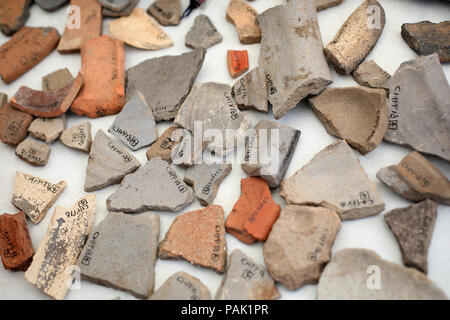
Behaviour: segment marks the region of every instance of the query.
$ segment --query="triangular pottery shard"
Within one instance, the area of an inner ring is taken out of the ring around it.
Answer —
[[[159,27],[155,20],[148,15],[143,9],[135,8],[130,15],[114,20],[109,23],[109,30],[112,36],[123,41],[129,45],[142,49],[155,50],[166,48],[172,46],[173,43],[169,36]]]
[[[418,151],[437,156],[450,162],[450,87],[436,53],[428,56],[424,56],[402,63],[391,79],[390,84],[389,118],[388,129],[384,138],[390,142],[402,145],[406,145]]]
[[[167,162],[158,158],[153,158],[135,172],[126,176],[123,180],[121,185],[117,189],[107,200],[107,207],[109,211],[129,213],[143,212],[150,210],[177,211],[185,207],[195,199],[192,190],[178,176],[174,169],[171,168]]]
[[[325,127],[329,133],[339,138],[344,139],[352,146],[359,150],[361,154],[365,154],[376,148],[382,141],[387,129],[388,120],[387,115],[387,105],[386,92],[381,89],[372,89],[364,87],[346,87],[344,88],[329,88],[325,90],[319,95],[310,99],[309,101],[313,110]]]
[[[265,70],[269,97],[276,120],[283,117],[288,110],[294,108],[300,100],[311,94],[318,94],[332,82],[330,70],[324,56],[322,40],[318,23],[316,9],[313,1],[292,0],[285,4],[277,6],[267,10],[257,17],[262,31],[262,37],[259,61],[260,66]]]
[[[195,127],[200,122],[204,133],[203,140],[208,142],[208,149],[217,154],[223,156],[229,153],[235,149],[236,145],[244,136],[250,125],[250,120],[238,109],[234,100],[231,95],[231,87],[226,84],[211,82],[195,85],[191,92],[184,102],[175,118],[174,122],[188,130],[194,132]],[[234,129],[234,137],[232,140],[227,133],[230,129]]]
[[[90,192],[100,190],[110,185],[120,183],[124,176],[135,171],[141,165],[139,161],[123,147],[118,143],[109,138],[102,130],[99,130],[96,135],[89,155],[88,164],[86,171],[86,178],[84,188],[86,192]]]
[[[358,66],[370,52],[377,42],[383,30],[386,20],[384,9],[378,1],[374,0],[365,0],[352,13],[341,27],[332,41],[326,46],[324,50],[328,60],[333,64],[337,72],[344,75],[349,74],[358,67]]]
[[[25,279],[51,297],[58,300],[63,300],[68,292],[73,275],[76,270],[75,266],[79,255],[82,250],[84,245],[90,234],[95,220],[96,202],[96,196],[92,193],[82,198],[78,199],[72,207],[63,207],[57,206],[51,219],[45,238],[41,243],[34,257],[31,265],[25,274]]]
[[[342,220],[348,220],[361,218],[374,215],[384,210],[385,204],[374,184],[370,182],[353,151],[345,141],[341,140],[333,143],[315,155],[309,163],[299,170],[291,177],[284,179],[281,184],[281,196],[286,200],[288,204],[311,205],[319,205],[335,211],[339,214]]]
[[[317,287],[317,300],[447,300],[446,293],[432,282],[422,273],[414,269],[401,266],[382,259],[380,256],[373,251],[364,249],[344,249],[334,253],[332,260],[325,267]]]
[[[398,242],[402,252],[403,263],[407,266],[413,267],[425,273],[428,271],[428,249],[430,245],[433,232],[437,216],[437,204],[430,200],[426,200],[417,204],[404,208],[400,208],[390,211],[384,215],[385,220],[391,230],[394,234]]]
[[[126,85],[126,94],[127,100],[131,99],[137,91],[140,91],[144,96],[148,105],[152,108],[154,117],[156,121],[169,120],[175,117],[179,108],[190,92],[204,61],[206,53],[205,49],[200,48],[177,56],[163,56],[146,60],[131,68],[126,71],[127,84]]]
[[[180,0],[155,0],[146,11],[155,18],[161,25],[166,26],[170,26],[179,25],[182,13],[182,5]]]

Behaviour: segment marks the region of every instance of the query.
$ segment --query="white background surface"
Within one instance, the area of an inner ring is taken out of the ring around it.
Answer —
[[[145,51],[126,46],[126,69],[131,67],[146,59],[159,56],[180,54],[189,50],[184,44],[185,35],[197,14],[206,13],[223,36],[223,42],[208,49],[205,61],[196,82],[217,81],[232,85],[235,81],[229,76],[226,65],[226,49],[248,49],[251,69],[257,66],[260,44],[240,45],[235,27],[224,19],[228,0],[210,0],[205,12],[197,10],[175,27],[163,27],[175,43],[173,47],[157,51]],[[68,148],[58,142],[53,142],[50,160],[45,167],[34,167],[16,157],[13,148],[0,143],[0,212],[17,213],[11,202],[14,180],[16,170],[39,176],[53,182],[66,180],[69,185],[55,204],[62,206],[71,206],[83,194],[87,155]],[[367,59],[373,59],[391,75],[403,61],[418,57],[409,47],[400,36],[401,23],[427,20],[439,22],[450,18],[450,6],[447,1],[415,0],[379,0],[386,12],[387,22],[379,41]],[[346,248],[365,248],[374,250],[384,259],[401,264],[401,255],[397,242],[384,221],[383,213],[373,217],[352,221],[344,221],[333,248],[333,252]],[[302,134],[286,176],[290,176],[307,163],[317,152],[337,139],[328,134],[307,104],[301,103],[279,121],[301,130]],[[439,205],[438,216],[429,252],[429,278],[436,283],[450,296],[450,207]],[[375,175],[381,167],[396,164],[412,150],[384,142],[376,149],[363,157],[355,150],[371,181],[376,184],[386,203],[386,211],[413,204],[398,196],[380,182]],[[0,92],[6,92],[10,99],[22,84],[41,91],[41,77],[62,67],[68,67],[73,75],[77,74],[81,65],[80,54],[62,55],[55,51],[27,73],[9,85],[0,82]],[[210,290],[213,297],[223,277],[211,270],[195,267],[183,260],[158,260],[156,264],[156,289],[175,272],[182,270],[200,278]],[[25,280],[22,272],[9,272],[0,267],[0,299],[49,299],[46,295]],[[324,45],[331,41],[338,29],[362,0],[345,0],[343,4],[318,13]],[[246,176],[236,162],[232,171],[222,184],[214,203],[222,205],[227,215],[240,195],[240,179]],[[81,289],[68,292],[67,299],[110,299],[119,296],[123,299],[135,299],[129,294],[83,281]],[[35,3],[32,7],[28,26],[53,26],[62,34],[64,29],[67,6],[52,13],[44,12]],[[261,244],[245,245],[227,233],[226,237],[229,253],[236,248],[240,248],[258,263],[264,263]],[[278,285],[283,299],[315,299],[316,285],[308,285],[296,291],[290,291]],[[37,249],[46,232],[54,207],[49,210],[45,219],[38,225],[29,224],[34,247]],[[165,234],[174,218],[181,213],[201,208],[197,200],[178,213],[160,212],[161,220],[160,241]],[[114,192],[117,186],[111,186],[96,193],[98,203],[96,217],[96,225],[107,215],[105,199]],[[284,0],[258,0],[250,3],[260,13],[273,6],[284,3]],[[351,76],[339,76],[332,68],[333,86],[357,86]],[[91,120],[93,136],[98,129],[107,130],[115,116]],[[450,164],[437,158],[428,156],[426,157],[448,177],[450,176]],[[246,111],[253,124],[262,119],[274,120],[272,114],[263,114],[251,111]],[[68,127],[87,119],[70,114],[68,118]],[[147,161],[144,148],[134,154],[143,164]],[[283,207],[285,203],[277,189],[273,193],[275,201]],[[146,10],[153,0],[141,0],[138,6]],[[172,123],[158,123],[158,130],[160,134]],[[109,18],[103,21],[103,33],[107,35]],[[446,77],[450,79],[450,64],[444,66]],[[0,33],[0,44],[9,39]],[[177,168],[180,175],[184,176],[183,169]],[[188,0],[183,0],[183,7],[187,6]]]

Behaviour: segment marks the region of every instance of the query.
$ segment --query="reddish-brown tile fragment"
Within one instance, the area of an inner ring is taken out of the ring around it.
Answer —
[[[229,72],[232,78],[236,78],[238,77],[247,71],[248,71],[249,67],[248,55],[247,50],[228,50],[227,53],[227,63]]]
[[[26,271],[31,263],[34,255],[34,251],[25,215],[22,211],[16,214],[4,214],[0,215],[0,254],[4,268],[16,271]]]
[[[0,47],[0,75],[5,83],[10,83],[31,69],[54,50],[60,38],[60,36],[57,30],[51,27],[35,28],[27,27],[25,26],[15,33],[14,36]]]
[[[85,43],[81,50],[82,62],[82,68],[80,72],[84,80],[84,84],[79,94],[72,104],[71,111],[79,115],[84,115],[90,118],[95,118],[108,115],[115,114],[121,111],[125,102],[124,76],[125,70],[125,62],[124,43],[105,35],[92,39]]]
[[[12,35],[21,28],[22,28],[26,21],[29,17],[29,8],[32,1],[30,0],[0,0],[0,29],[5,35],[10,36]]]
[[[224,212],[222,207],[218,205],[211,205],[203,209],[182,214],[175,219],[167,233],[164,239],[159,246],[159,259],[179,258],[184,259],[193,264],[207,268],[210,268],[220,273],[225,273],[226,267],[227,249],[225,239],[224,216]]]
[[[241,180],[241,195],[227,218],[225,226],[227,231],[244,243],[251,244],[257,241],[265,241],[270,233],[272,226],[279,216],[280,212],[280,206],[276,204],[272,198],[270,189],[266,181],[258,177],[248,177]]]
[[[83,79],[79,74],[71,85],[65,87],[54,91],[44,91],[34,90],[25,86],[21,86],[14,96],[12,98],[10,102],[13,107],[22,111],[41,118],[48,118],[61,116],[63,114],[68,110],[81,88]]]
[[[102,27],[102,8],[98,1],[86,0],[71,0],[70,2],[71,8],[80,8],[69,11],[65,29],[62,37],[57,49],[60,53],[68,53],[80,51],[83,45],[89,40],[97,37],[101,35]]]
[[[4,143],[12,146],[16,146],[25,139],[28,133],[27,131],[33,119],[31,115],[17,110],[12,107],[9,103],[5,103],[0,109],[0,140]]]

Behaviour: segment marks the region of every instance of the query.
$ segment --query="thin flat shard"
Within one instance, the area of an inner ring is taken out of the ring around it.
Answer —
[[[24,26],[29,17],[29,9],[32,2],[31,0],[0,0],[0,30],[7,36],[11,36],[21,28]]]
[[[172,126],[167,129],[162,134],[155,143],[153,143],[146,153],[148,161],[154,158],[159,158],[170,163],[172,162],[172,154],[176,147],[181,141],[183,137],[183,133],[184,129],[178,126]]]
[[[401,35],[410,48],[415,51],[419,55],[429,55],[435,53],[437,53],[441,62],[450,62],[450,21],[444,21],[440,23],[433,23],[429,21],[422,21],[415,23],[406,23],[401,26]]]
[[[40,289],[46,294],[55,299],[60,300],[64,299],[69,289],[68,282],[71,277],[79,255],[92,229],[95,220],[96,202],[96,196],[91,194],[77,200],[74,206],[67,208],[57,206],[50,222],[45,238],[41,243],[34,257],[31,265],[25,274],[25,279]]]
[[[26,271],[31,263],[35,252],[34,251],[25,215],[22,211],[15,214],[4,214],[0,215],[0,254],[3,265],[6,270],[21,271]]]
[[[126,95],[128,100],[139,90],[144,96],[147,103],[152,109],[156,121],[169,120],[175,117],[181,105],[188,95],[199,73],[206,55],[206,50],[202,49],[196,49],[196,50],[175,56],[166,56],[149,59],[142,62],[126,71],[127,82]]]
[[[363,87],[351,87],[335,88],[327,88],[319,95],[308,100],[314,112],[325,127],[328,133],[339,138],[344,139],[352,146],[358,150],[363,155],[375,149],[382,141],[387,129],[388,123],[388,117],[386,93],[383,89],[374,89]]]
[[[184,259],[192,264],[206,268],[210,268],[219,273],[224,273],[226,268],[227,248],[225,239],[224,216],[224,212],[222,207],[217,205],[211,205],[203,209],[182,214],[176,218],[168,230],[164,239],[159,246],[159,259]]]
[[[336,237],[341,227],[341,222],[338,215],[333,211],[325,208],[302,206],[288,205],[281,212],[280,216],[273,226],[272,230],[268,238],[263,247],[264,260],[268,270],[273,279],[291,290],[296,290],[307,284],[316,283],[318,280],[325,265],[331,258],[331,250]]]
[[[25,86],[21,86],[19,89],[11,99],[10,104],[17,109],[37,117],[46,118],[58,117],[64,114],[69,109],[75,98],[78,94],[83,84],[83,78],[79,74],[76,79],[69,85],[53,91],[42,91],[34,90]]]
[[[91,123],[85,121],[73,126],[62,133],[60,137],[61,142],[68,147],[87,153],[89,153],[91,148],[92,141],[91,132]]]
[[[63,35],[57,49],[61,53],[65,53],[78,52],[86,42],[101,35],[102,27],[102,19],[101,6],[98,1],[86,0],[70,0],[70,7],[72,10],[69,11]]]
[[[266,79],[264,71],[261,67],[258,66],[242,77],[238,80],[237,80],[232,89],[232,95],[235,100],[237,105],[240,110],[253,110],[266,113],[268,112],[268,101],[266,83]]]
[[[384,89],[388,91],[389,89],[389,82],[391,75],[376,64],[373,60],[369,60],[360,64],[352,73],[352,78],[359,84],[371,88],[380,88]]]
[[[204,15],[198,15],[195,19],[193,24],[186,35],[185,40],[185,45],[190,48],[194,49],[198,48],[202,48],[206,49],[218,43],[222,42],[223,38],[220,33],[211,21],[208,16]]]
[[[20,210],[22,210],[34,224],[36,224],[43,220],[51,206],[54,204],[66,187],[67,185],[65,181],[61,181],[57,183],[53,183],[39,177],[27,174],[17,171],[15,179],[13,197],[11,203]]]
[[[60,89],[69,85],[73,82],[74,78],[70,72],[67,68],[63,68],[55,71],[47,75],[42,78],[42,90],[45,91],[52,91]]]
[[[235,249],[230,255],[228,269],[216,294],[215,299],[218,300],[274,300],[279,298],[280,294],[273,280],[270,276],[265,267],[256,263],[239,249]]]
[[[211,300],[210,290],[201,282],[201,280],[188,274],[181,271],[174,274],[165,281],[158,290],[155,291],[150,300]]]
[[[180,0],[155,0],[150,6],[147,11],[151,15],[163,26],[174,26],[179,24],[182,12],[182,6]]]
[[[138,215],[128,215],[121,213],[108,213],[105,219],[94,228],[87,242],[78,259],[78,264],[82,278],[98,284],[126,291],[141,299],[148,299],[152,294],[154,289],[155,273],[154,267],[156,263],[160,223],[160,218],[157,214],[145,213]]]
[[[33,0],[44,10],[49,11],[53,11],[61,7],[68,2],[70,1],[68,0]]]
[[[426,274],[428,271],[428,252],[437,216],[437,204],[430,200],[426,200],[417,204],[404,208],[400,208],[389,211],[383,216],[386,222],[398,241],[402,254],[402,259],[405,266],[413,267]]]
[[[109,211],[131,213],[142,212],[150,210],[178,211],[185,207],[195,199],[192,190],[178,176],[175,171],[169,167],[168,163],[158,158],[153,158],[135,172],[126,176],[123,180],[121,185],[117,189],[107,200],[107,207]]]
[[[363,249],[344,249],[335,253],[330,263],[328,263],[323,272],[317,288],[317,300],[446,300],[448,299],[443,291],[420,272],[411,268],[406,268],[382,259],[374,251]],[[379,278],[373,278],[375,274],[374,272],[378,272]]]
[[[309,163],[299,170],[291,177],[284,179],[281,185],[280,194],[286,200],[288,204],[309,205],[319,205],[337,212],[342,220],[350,220],[375,215],[384,210],[385,204],[374,184],[370,182],[353,151],[345,141],[341,140],[333,143],[328,146],[315,155]]]
[[[325,10],[326,9],[340,4],[344,1],[342,0],[314,0],[317,11]]]
[[[119,11],[114,11],[110,9],[106,8],[104,8],[102,9],[102,13],[104,17],[116,17],[127,16],[131,14],[131,13],[137,5],[139,1],[140,0],[129,0],[129,4],[121,10]]]
[[[365,59],[377,42],[382,32],[386,22],[385,11],[379,2],[375,0],[366,0],[359,5],[347,19],[341,27],[331,42],[326,46],[324,50],[328,60],[333,64],[337,72],[345,75],[349,74],[355,70],[361,62]]]
[[[6,102],[0,109],[0,140],[4,143],[12,146],[16,146],[26,138],[28,133],[28,129],[33,119],[33,118],[30,114],[14,109],[10,104]]]
[[[259,64],[265,71],[270,102],[272,106],[275,119],[279,119],[285,115],[287,111],[295,107],[299,101],[311,94],[318,94],[332,82],[330,70],[324,56],[322,40],[318,23],[316,9],[312,1],[291,0],[287,3],[267,10],[257,17],[262,31],[262,39],[259,60]]]
[[[259,43],[261,40],[261,30],[258,24],[257,18],[258,14],[256,10],[251,6],[242,0],[231,0],[227,8],[226,15],[227,20],[235,25],[238,33],[240,42],[243,44],[248,44]]]
[[[217,139],[211,139],[214,137],[205,137],[204,141],[208,143],[208,149],[223,157],[235,149],[236,141],[240,141],[244,136],[250,125],[250,121],[237,107],[231,95],[231,87],[225,84],[210,82],[194,86],[191,92],[184,102],[175,118],[174,122],[188,130],[194,133],[194,123],[201,122],[204,132],[209,129],[216,130],[213,132],[220,132],[221,136]],[[231,129],[235,130],[235,135],[234,139],[225,139],[227,129]]]
[[[114,39],[108,36],[101,36],[86,42],[81,49],[82,65],[81,72],[84,82],[84,84],[78,95],[71,105],[71,111],[76,114],[94,118],[115,114],[121,111],[125,103],[125,54],[123,42]]]
[[[268,182],[270,187],[275,188],[279,186],[290,164],[299,140],[301,134],[300,130],[278,123],[265,120],[260,120],[253,129],[253,132],[249,133],[246,141],[244,161],[241,166],[244,172],[251,176],[259,176]]]
[[[110,185],[117,184],[121,182],[124,176],[137,170],[142,165],[134,156],[128,152],[120,145],[112,140],[100,129],[97,132],[89,154],[88,165],[86,171],[86,178],[84,188],[85,192],[90,192],[100,190]]]
[[[383,182],[404,198],[416,202],[429,199],[441,204],[450,205],[450,182],[435,166],[418,152],[413,152],[402,159],[398,165],[383,168],[377,173],[377,177]]]
[[[236,78],[238,77],[247,71],[248,71],[249,67],[249,63],[248,54],[247,50],[228,50],[227,53],[227,64],[229,72],[232,78]]]
[[[265,241],[270,233],[273,225],[278,218],[280,213],[280,206],[276,204],[272,197],[269,187],[266,181],[258,177],[248,177],[241,180],[241,196],[234,205],[232,210],[228,216],[225,225],[227,231],[241,241],[248,244],[251,244],[257,241]]]
[[[33,138],[29,137],[19,144],[17,146],[15,150],[16,155],[23,160],[34,166],[45,166],[49,160],[51,150],[48,144],[40,142]]]
[[[129,45],[142,49],[153,50],[157,50],[173,46],[173,43],[169,36],[163,31],[151,17],[146,14],[144,10],[136,7],[129,16],[122,17],[118,19],[114,20],[109,23],[109,30],[111,35],[116,38],[123,41]]]
[[[389,118],[388,129],[385,136],[385,140],[394,143],[408,146],[418,151],[437,156],[446,160],[450,161],[450,116],[450,87],[436,53],[403,62],[393,76],[390,83]]]
[[[201,205],[206,206],[212,204],[216,196],[221,183],[228,175],[232,169],[232,164],[202,164],[196,164],[188,169],[184,178],[184,182],[193,187],[195,194]]]
[[[55,118],[36,118],[31,124],[28,129],[28,130],[32,136],[38,139],[44,140],[46,143],[50,143],[58,139],[61,134],[65,129],[66,123],[66,118],[63,114],[63,116]]]
[[[17,33],[0,47],[0,75],[5,83],[9,83],[15,80],[28,71],[51,53],[55,48],[60,38],[58,31],[56,29],[48,27],[44,28],[33,28],[24,26]]]
[[[152,110],[147,104],[143,95],[138,90],[133,97],[128,101],[111,126],[108,131],[114,135],[128,147],[134,151],[150,145],[158,139],[158,134],[156,125]]]

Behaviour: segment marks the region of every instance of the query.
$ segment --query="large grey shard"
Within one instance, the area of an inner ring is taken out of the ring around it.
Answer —
[[[66,123],[66,119],[65,115],[55,118],[37,118],[29,125],[28,132],[34,137],[43,140],[47,143],[50,143],[59,138],[61,134],[65,129]]]
[[[363,249],[344,249],[335,253],[332,259],[325,268],[319,281],[317,289],[317,299],[322,300],[446,300],[447,298],[443,290],[429,280],[423,273],[411,268],[406,268],[382,259],[374,251]]]
[[[86,121],[79,123],[66,130],[61,134],[60,139],[63,144],[71,148],[82,151],[86,153],[90,152],[92,142],[91,131],[91,124]]]
[[[242,77],[236,81],[232,89],[232,93],[235,100],[240,110],[254,110],[266,113],[268,112],[268,101],[266,83],[266,77],[263,69],[258,66]]]
[[[236,145],[244,136],[250,125],[250,121],[237,107],[234,100],[231,95],[231,87],[226,84],[211,82],[195,85],[191,92],[179,110],[175,118],[174,122],[194,133],[195,126],[200,123],[203,131],[203,140],[208,143],[207,148],[218,155],[223,156],[233,151]],[[228,128],[234,130],[234,138],[228,137],[226,134]]]
[[[35,0],[36,3],[44,10],[49,11],[53,11],[59,8],[69,1],[70,0]]]
[[[353,151],[345,141],[341,140],[331,144],[316,154],[309,163],[299,170],[291,177],[284,179],[281,184],[280,195],[286,200],[288,204],[311,205],[319,205],[330,209],[338,213],[343,220],[357,219],[377,214],[384,209],[385,204],[375,185],[369,180]]]
[[[215,300],[272,300],[280,298],[280,294],[273,280],[270,276],[265,267],[256,263],[239,249],[235,249],[230,255],[228,269],[216,294]]]
[[[313,1],[291,0],[286,4],[277,6],[267,10],[258,16],[259,24],[262,30],[262,37],[259,61],[260,66],[264,69],[266,76],[269,100],[272,105],[275,119],[283,117],[288,110],[294,108],[300,100],[311,94],[318,94],[332,82],[330,70],[324,56],[322,40],[317,19],[316,9]]]
[[[140,163],[133,155],[128,152],[118,143],[111,140],[102,130],[98,130],[90,151],[86,173],[86,177],[84,189],[86,192],[90,192],[102,189],[110,185],[120,183],[124,176],[133,172],[140,167]]]
[[[185,41],[185,45],[190,48],[196,49],[197,48],[204,48],[206,49],[218,43],[222,42],[223,38],[220,33],[210,20],[208,16],[204,15],[199,15],[195,18],[194,23],[186,35]]]
[[[202,66],[206,54],[206,50],[201,48],[176,56],[166,56],[149,59],[142,62],[126,71],[127,82],[126,89],[126,95],[128,101],[138,90],[143,94],[147,103],[152,109],[156,121],[169,120],[174,118],[181,105],[188,95]]]
[[[134,173],[128,175],[123,179],[122,183],[115,192],[107,200],[107,207],[109,211],[123,212],[128,213],[142,212],[152,210],[176,211],[180,210],[189,204],[195,199],[192,190],[178,176],[174,170],[170,168],[167,162],[158,158],[153,158]]]
[[[147,104],[143,95],[138,90],[132,98],[128,101],[111,126],[108,131],[114,135],[128,147],[132,150],[135,151],[139,149],[150,145],[158,139],[158,134],[156,125],[152,110]]]
[[[417,204],[404,208],[400,208],[389,211],[384,216],[386,222],[398,241],[402,254],[403,263],[407,266],[413,267],[425,273],[428,271],[428,265],[427,256],[437,216],[437,204],[430,200],[426,200]]]
[[[406,145],[418,151],[437,156],[450,161],[450,105],[450,87],[436,53],[403,62],[393,76],[390,83],[389,120],[388,129],[384,138],[390,142],[402,145]]]
[[[209,290],[199,279],[181,271],[174,274],[165,281],[160,288],[155,291],[150,300],[210,300],[211,296]]]
[[[233,165],[224,163],[222,164],[209,164],[203,163],[201,164],[197,164],[189,168],[186,173],[184,180],[187,184],[193,187],[195,194],[201,205],[206,206],[212,204],[217,194],[219,187],[222,182],[231,171]]]
[[[160,218],[157,214],[147,213],[136,215],[129,215],[111,212],[93,230],[78,259],[77,265],[79,266],[82,278],[98,284],[129,292],[139,298],[147,299],[153,294],[155,275],[154,267],[156,262],[160,224]]]
[[[99,3],[104,7],[117,12],[122,10],[128,5],[129,5],[130,0],[98,0]]]
[[[244,172],[251,176],[259,176],[268,182],[269,186],[273,188],[278,187],[284,177],[296,149],[301,132],[294,128],[278,123],[265,120],[260,120],[249,134],[246,140],[244,162],[241,166]]]

